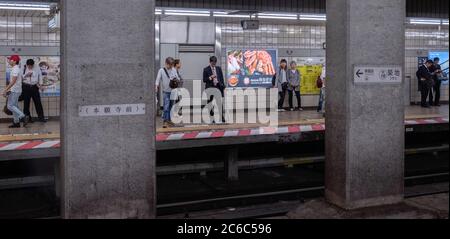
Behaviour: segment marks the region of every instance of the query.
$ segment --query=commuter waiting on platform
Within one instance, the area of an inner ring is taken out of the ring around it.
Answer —
[[[286,92],[288,88],[287,69],[287,63],[286,59],[281,59],[279,67],[276,73],[274,87],[278,88],[279,97],[278,104],[278,111],[283,111],[283,107],[285,99]]]
[[[30,111],[30,105],[31,99],[33,100],[37,114],[38,114],[38,120],[41,122],[45,122],[44,114],[42,105],[41,100],[40,91],[43,90],[43,79],[40,67],[36,66],[33,59],[28,59],[24,68],[22,72],[23,73],[22,77],[22,94],[24,101],[24,108],[23,112],[27,117],[28,115],[29,123],[33,123]]]
[[[430,73],[432,74],[434,82],[433,88],[434,94],[434,100],[433,102],[430,102],[430,104],[432,103],[433,106],[440,106],[440,98],[441,84],[442,84],[441,80],[442,76],[442,72],[440,64],[439,65],[440,60],[437,56],[435,59],[434,57],[433,63],[430,68]]]
[[[421,106],[425,108],[429,108],[432,103],[432,89],[434,82],[433,76],[432,75],[429,70],[433,64],[433,61],[429,60],[428,60],[422,65],[421,65],[416,73],[417,79],[418,77],[418,88],[421,93]],[[430,104],[427,103],[427,99],[429,96],[429,102]]]
[[[325,66],[323,66],[321,74],[318,78],[316,84],[317,88],[321,89],[320,90],[319,101],[317,111],[319,113],[325,113],[325,109],[326,93],[325,82],[326,74],[326,70]]]
[[[8,128],[20,128],[21,126],[20,122],[22,122],[24,127],[28,124],[28,117],[19,109],[18,100],[22,92],[22,76],[20,66],[20,57],[17,55],[13,55],[7,58],[9,64],[12,68],[10,74],[10,81],[2,93],[3,97],[7,97],[7,109],[12,112],[13,116],[13,124]]]
[[[293,94],[295,93],[296,98],[298,103],[296,108],[294,109],[297,110],[301,111],[303,110],[301,106],[301,100],[300,89],[301,75],[297,68],[297,65],[295,61],[290,62],[290,66],[291,70],[287,71],[287,75],[288,85],[289,83],[288,89],[289,103],[290,111],[294,111],[293,102]]]
[[[217,57],[213,56],[211,56],[209,62],[210,60],[210,64],[206,67],[204,68],[203,73],[203,81],[205,84],[205,89],[212,88],[217,88],[221,93],[222,97],[224,97],[224,93],[225,87],[223,72],[220,66],[217,66]],[[218,109],[221,114],[222,122],[225,122],[224,114],[223,109]],[[212,102],[214,100],[214,96],[212,94],[207,102],[208,104]],[[210,111],[210,116],[213,117],[214,115],[214,110],[212,107]],[[214,119],[212,123],[216,123]]]
[[[172,90],[171,85],[171,81],[177,80],[177,76],[176,71],[173,66],[174,66],[174,60],[171,56],[165,59],[165,66],[158,71],[157,77],[155,83],[155,89],[157,93],[160,89],[160,85],[163,92],[163,128],[171,127],[175,125],[171,122],[171,114],[170,116],[172,105],[171,96]]]
[[[171,92],[173,92],[172,97],[172,105],[174,105],[179,102],[180,102],[181,98],[181,96],[178,91],[178,89],[183,87],[184,81],[180,73],[181,65],[182,67],[181,60],[179,59],[175,59],[174,62],[174,69],[176,72],[176,76],[178,80],[178,87]],[[176,114],[181,117],[181,108]]]

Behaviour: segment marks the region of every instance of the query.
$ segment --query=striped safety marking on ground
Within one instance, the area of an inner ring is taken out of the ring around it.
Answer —
[[[20,142],[4,143],[0,144],[0,151],[22,150],[40,149],[53,148],[59,148],[60,146],[60,140],[50,140],[46,141],[42,140],[33,140],[31,141],[24,142]]]
[[[325,130],[325,124],[313,124],[311,125],[298,125],[275,127],[265,127],[246,129],[233,129],[227,130],[205,131],[194,131],[182,133],[179,132],[175,133],[158,133],[156,136],[156,141],[160,142],[181,140],[204,139],[211,138],[234,137],[239,137],[261,135],[286,134],[323,131]],[[60,148],[60,140],[31,140],[33,141],[19,142],[0,142],[0,151],[23,150],[53,148]],[[432,119],[426,119],[406,120],[404,125],[408,126],[428,124],[436,124],[449,123],[449,118],[434,118]]]

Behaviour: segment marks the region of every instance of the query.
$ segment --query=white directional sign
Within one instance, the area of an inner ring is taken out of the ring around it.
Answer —
[[[354,83],[402,83],[402,70],[401,66],[354,66]]]
[[[145,104],[121,104],[117,105],[97,105],[83,106],[79,106],[79,116],[81,117],[104,116],[110,116],[133,115],[144,115],[145,113]]]

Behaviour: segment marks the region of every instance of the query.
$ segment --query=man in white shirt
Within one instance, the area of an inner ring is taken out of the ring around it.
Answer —
[[[168,57],[165,61],[165,67],[161,68],[158,72],[157,77],[155,81],[155,89],[157,93],[162,87],[163,95],[163,128],[171,127],[175,125],[174,124],[171,119],[171,113],[172,103],[171,99],[172,89],[170,86],[170,81],[177,78],[177,73],[174,68],[174,60],[172,57]]]
[[[38,118],[40,122],[45,122],[44,114],[40,94],[40,90],[42,90],[43,80],[42,73],[39,67],[35,63],[33,59],[28,59],[23,69],[22,74],[23,72],[22,78],[23,77],[22,85],[24,104],[24,113],[32,124],[32,120],[30,110],[30,105],[31,99],[33,100],[37,114],[38,114]]]
[[[2,93],[3,97],[7,97],[7,108],[12,112],[13,116],[13,124],[9,128],[21,128],[20,122],[23,122],[23,126],[25,127],[28,121],[28,120],[24,113],[19,109],[18,100],[22,92],[22,77],[20,68],[19,63],[20,65],[20,57],[17,55],[13,55],[7,58],[9,64],[12,68],[10,74],[10,81]]]

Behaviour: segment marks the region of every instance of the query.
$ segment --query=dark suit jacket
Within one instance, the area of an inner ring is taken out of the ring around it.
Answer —
[[[421,65],[416,73],[416,75],[418,79],[418,90],[420,91],[424,85],[428,85],[433,84],[433,77],[430,73],[428,68],[424,65]],[[422,81],[421,78],[425,78],[426,80],[427,81]]]
[[[213,80],[212,82],[209,78],[209,77],[213,75],[213,73],[210,65],[203,69],[203,81],[205,84],[205,89],[210,88],[218,88],[221,92],[223,96],[223,94],[225,86],[223,73],[221,67],[217,66],[216,65],[216,70],[218,82],[217,86],[214,86]]]
[[[437,70],[441,70],[441,66],[438,64],[434,64],[430,67],[429,71],[435,81],[438,81],[439,79],[438,74],[432,74]]]

